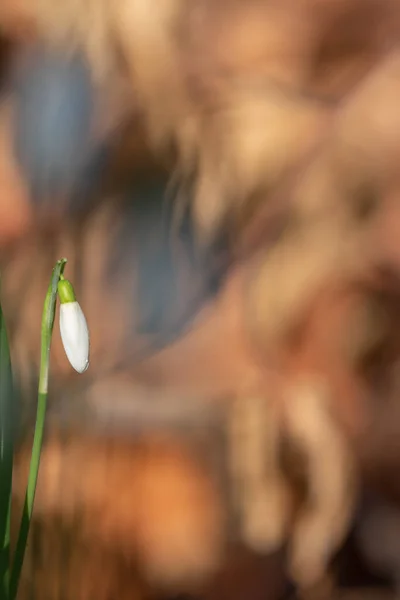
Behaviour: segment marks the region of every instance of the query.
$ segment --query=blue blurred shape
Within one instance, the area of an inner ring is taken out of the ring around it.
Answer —
[[[34,199],[38,201],[57,195],[71,194],[90,159],[92,122],[95,99],[95,93],[88,66],[80,55],[76,55],[70,59],[54,50],[38,49],[29,56],[15,78],[14,89],[16,94],[15,129],[15,152]]]

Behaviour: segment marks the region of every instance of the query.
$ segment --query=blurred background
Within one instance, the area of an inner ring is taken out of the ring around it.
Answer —
[[[18,599],[79,600],[203,600],[370,599],[396,598],[400,592],[400,379],[400,226],[398,161],[400,157],[400,5],[395,0],[165,0],[157,4],[132,0],[67,0],[61,5],[48,0],[0,0],[0,299],[9,340],[14,381],[15,452],[12,523],[17,529],[23,504],[33,434],[40,356],[40,326],[44,297],[55,260],[67,256],[66,276],[72,281],[90,328],[90,368],[82,376],[74,373],[65,356],[56,325],[52,343],[48,416],[33,521]]]

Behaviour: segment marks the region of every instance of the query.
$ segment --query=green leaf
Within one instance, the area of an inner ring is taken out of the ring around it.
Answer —
[[[14,397],[10,353],[4,316],[0,305],[0,536],[1,544],[0,567],[0,598],[7,600],[8,596],[10,558],[10,532],[12,477],[13,459],[14,417]]]

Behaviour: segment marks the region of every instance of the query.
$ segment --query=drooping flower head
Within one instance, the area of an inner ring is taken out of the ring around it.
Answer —
[[[86,319],[82,310],[76,299],[75,293],[72,285],[67,279],[60,279],[58,286],[58,293],[60,301],[60,332],[65,351],[69,361],[73,367],[78,373],[82,373],[86,371],[89,365],[89,334]]]

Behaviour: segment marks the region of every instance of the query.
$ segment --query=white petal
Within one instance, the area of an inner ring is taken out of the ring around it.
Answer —
[[[60,331],[62,340],[66,354],[72,366],[77,372],[82,373],[87,370],[89,363],[89,336],[87,323],[82,310],[78,302],[68,302],[60,305]]]

